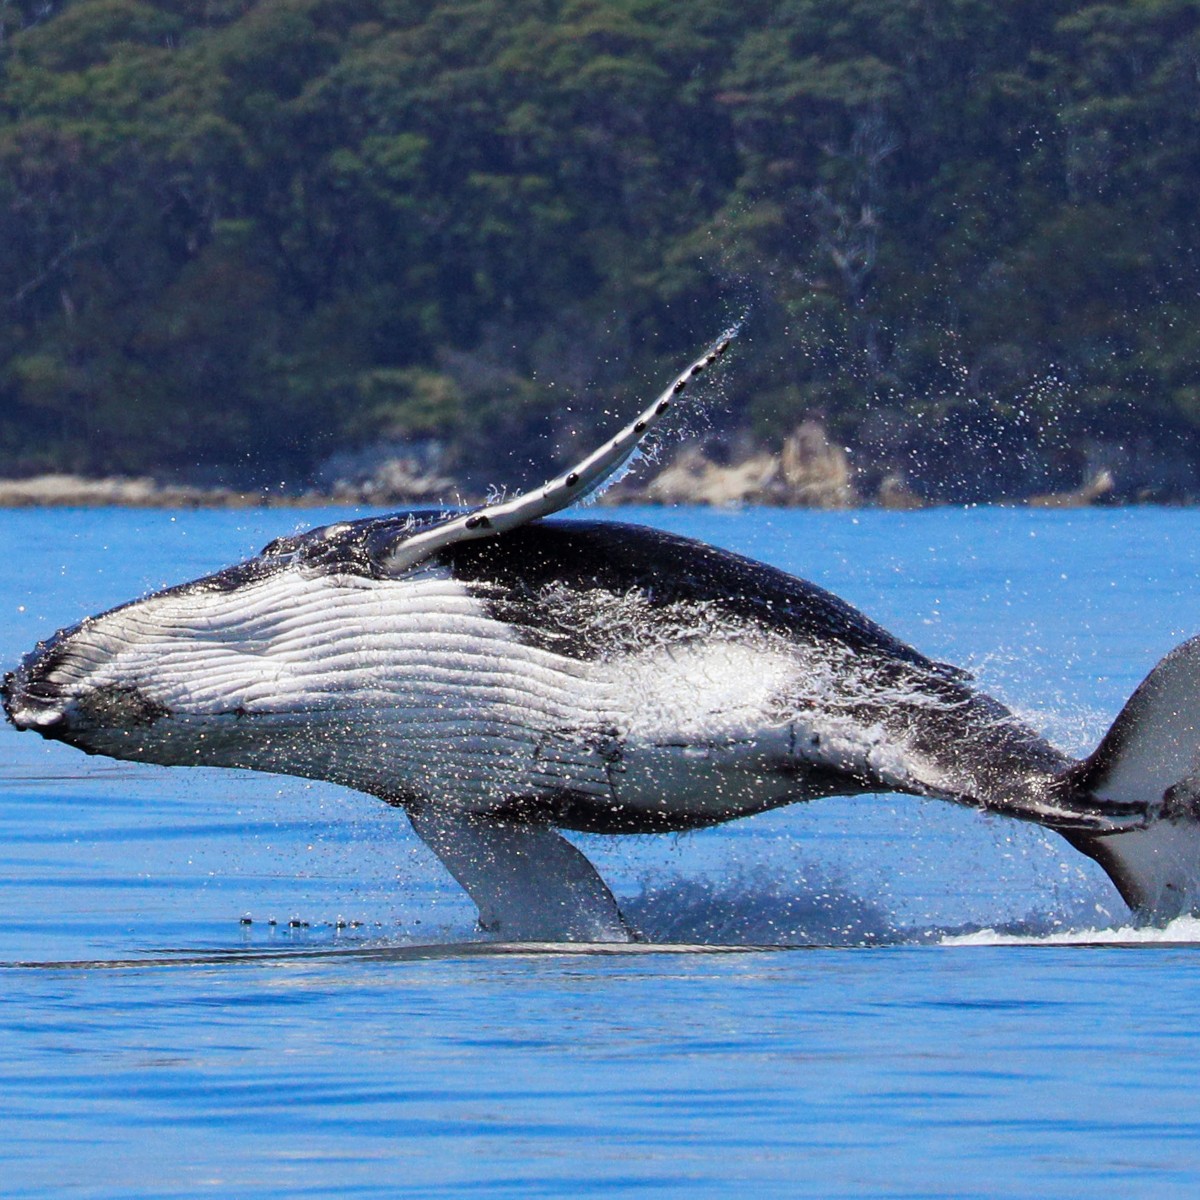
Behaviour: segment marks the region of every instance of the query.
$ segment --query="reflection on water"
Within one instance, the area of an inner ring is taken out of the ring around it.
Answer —
[[[1186,917],[1161,930],[1136,929],[1102,873],[1050,834],[929,802],[887,796],[824,801],[684,837],[581,840],[650,944],[617,949],[501,947],[480,938],[470,905],[391,809],[338,788],[227,772],[174,771],[94,760],[4,727],[0,734],[0,1170],[4,1195],[169,1196],[676,1194],[703,1195],[1192,1195],[1197,1177],[1200,1111],[1192,1081],[1200,924]],[[1153,661],[1200,626],[1194,601],[1200,544],[1193,512],[651,513],[646,518],[754,554],[831,586],[924,650],[962,664],[1066,746],[1087,750]],[[242,556],[284,529],[280,513],[0,513],[0,552],[23,567],[0,578],[0,658],[7,664],[58,624]]]

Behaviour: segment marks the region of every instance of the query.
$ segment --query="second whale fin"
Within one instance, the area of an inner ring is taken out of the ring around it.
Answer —
[[[521,823],[435,804],[410,805],[408,813],[415,832],[435,854],[476,904],[481,927],[509,941],[619,943],[635,940],[611,892],[588,859],[562,835],[547,825]]]
[[[504,501],[488,504],[401,537],[395,545],[378,553],[377,563],[388,575],[399,575],[449,545],[468,540],[496,536],[531,521],[565,509],[597,489],[619,472],[691,382],[726,353],[740,328],[733,325],[671,381],[667,388],[634,420],[611,439],[563,473],[535,489]]]

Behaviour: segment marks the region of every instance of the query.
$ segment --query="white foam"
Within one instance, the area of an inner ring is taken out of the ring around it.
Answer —
[[[951,946],[1024,945],[1083,945],[1200,944],[1200,916],[1179,916],[1162,927],[1126,925],[1101,928],[1082,928],[1049,930],[1041,932],[1016,933],[988,928],[968,933],[945,934],[938,944]]]

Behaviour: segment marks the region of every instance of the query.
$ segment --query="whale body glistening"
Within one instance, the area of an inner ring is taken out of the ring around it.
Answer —
[[[1091,758],[1079,762],[1058,750],[954,668],[929,659],[826,591],[774,568],[686,538],[621,523],[545,519],[618,470],[673,398],[725,350],[723,338],[613,441],[540,490],[461,515],[421,511],[340,523],[276,541],[247,562],[93,617],[39,645],[4,682],[4,707],[12,723],[95,753],[161,764],[227,766],[335,781],[396,804],[477,904],[482,924],[509,938],[614,941],[632,936],[607,886],[560,830],[637,833],[690,829],[836,793],[899,792],[948,800],[1040,823],[1101,863],[1130,905],[1148,919],[1166,919],[1190,907],[1199,870],[1200,638],[1184,644],[1154,668]]]

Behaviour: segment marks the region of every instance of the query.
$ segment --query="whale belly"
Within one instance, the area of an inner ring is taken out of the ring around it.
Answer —
[[[425,801],[475,813],[520,808],[530,817],[583,828],[682,828],[713,822],[831,789],[811,785],[810,738],[779,698],[797,687],[796,648],[751,628],[727,624],[719,636],[694,632],[694,613],[660,614],[656,636],[614,640],[586,658],[528,637],[447,569],[432,569],[402,585],[355,575],[313,574],[287,567],[233,588],[199,587],[161,594],[87,622],[46,652],[34,671],[25,718],[92,752],[165,764],[237,767],[329,780],[400,803]]]
[[[331,780],[388,798],[423,797],[467,806],[524,791],[537,779],[539,744],[558,730],[578,730],[582,713],[603,713],[605,684],[589,666],[520,642],[447,572],[434,571],[403,586],[353,575],[308,574],[293,567],[229,589],[210,587],[163,593],[85,623],[45,651],[30,673],[16,716],[90,752],[173,765],[207,765],[265,770]]]
[[[609,747],[608,773],[612,791],[610,812],[585,812],[580,805],[561,814],[560,820],[584,828],[682,828],[713,823],[806,797],[802,784],[803,764],[797,757],[794,723],[779,709],[778,698],[795,680],[796,663],[786,647],[753,641],[697,639],[630,656],[604,666],[612,692],[623,705],[618,722],[623,736]]]

